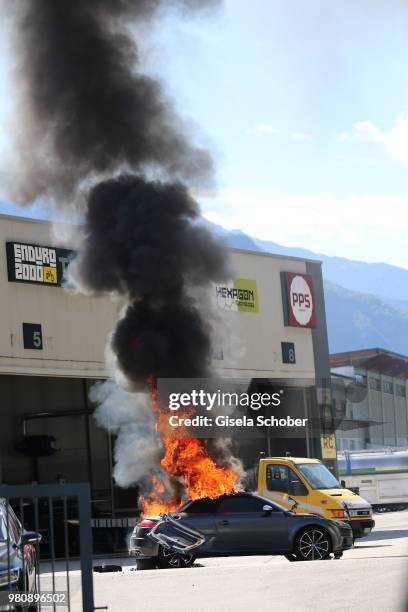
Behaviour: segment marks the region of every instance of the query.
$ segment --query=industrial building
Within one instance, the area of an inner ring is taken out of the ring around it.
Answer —
[[[335,386],[343,383],[347,386],[352,383],[355,391],[344,401],[344,409],[335,405],[338,414],[342,413],[338,420],[336,433],[338,450],[347,450],[380,449],[389,447],[404,449],[408,448],[408,406],[407,399],[408,357],[378,348],[362,350],[330,355],[334,405],[336,401]],[[341,403],[340,396],[336,400]]]
[[[137,506],[137,489],[122,490],[115,486],[112,477],[112,446],[114,442],[103,428],[98,427],[92,416],[94,408],[89,399],[89,390],[94,383],[109,376],[104,359],[104,348],[118,316],[118,306],[107,297],[92,297],[76,294],[63,287],[64,272],[72,254],[69,247],[51,243],[49,222],[2,215],[0,219],[1,262],[0,269],[0,378],[1,400],[0,451],[0,483],[11,484],[89,481],[91,487],[94,517],[109,517],[105,525],[115,526],[117,517],[135,516]],[[236,446],[246,466],[257,463],[259,450],[276,456],[286,450],[294,454],[323,457],[331,469],[335,469],[336,453],[332,443],[333,423],[331,411],[329,362],[321,264],[317,261],[242,251],[231,251],[231,258],[236,280],[226,285],[214,287],[215,303],[227,320],[240,348],[233,354],[221,343],[214,350],[214,367],[220,376],[246,379],[261,387],[279,379],[294,396],[299,414],[309,419],[310,425],[302,438],[279,440],[268,435]]]

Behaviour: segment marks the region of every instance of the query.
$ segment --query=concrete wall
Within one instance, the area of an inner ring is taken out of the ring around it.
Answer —
[[[233,251],[231,257],[236,278],[256,280],[258,289],[259,313],[225,311],[223,314],[227,329],[229,325],[232,334],[228,337],[221,338],[220,343],[225,359],[214,362],[223,376],[243,376],[263,378],[273,377],[278,378],[314,378],[315,372],[312,333],[311,329],[289,327],[285,327],[280,276],[280,272],[293,272],[306,273],[306,263],[300,260],[242,251]],[[281,342],[291,342],[295,344],[296,364],[282,364]]]
[[[96,378],[106,376],[104,352],[107,336],[114,328],[118,307],[109,299],[72,294],[60,287],[8,282],[5,242],[12,241],[52,246],[49,223],[2,216],[0,220],[0,289],[2,297],[0,304],[0,373],[71,376]],[[223,375],[254,377],[315,377],[312,332],[308,329],[285,327],[284,323],[280,277],[280,271],[306,272],[306,262],[297,259],[235,251],[231,255],[235,277],[257,281],[259,312],[232,312],[218,302],[217,307],[228,327],[220,337],[220,347],[223,358],[214,362]],[[40,350],[23,349],[22,322],[41,323],[44,348]],[[295,342],[296,364],[282,364],[281,341]]]
[[[60,287],[8,282],[6,254],[6,241],[18,241],[52,247],[49,224],[14,218],[0,217],[0,251],[1,255],[0,272],[0,372],[21,373],[41,375],[57,375],[98,377],[106,374],[103,355],[107,334],[113,327],[116,316],[115,307],[110,300],[94,298],[70,294]],[[43,342],[43,350],[23,349],[22,322],[42,324]]]

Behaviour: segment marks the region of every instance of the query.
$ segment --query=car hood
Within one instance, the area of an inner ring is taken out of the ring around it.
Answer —
[[[361,497],[355,493],[347,489],[340,488],[338,489],[325,489],[324,492],[334,500],[340,502],[345,502],[348,507],[363,508],[367,508],[371,507],[369,503]]]

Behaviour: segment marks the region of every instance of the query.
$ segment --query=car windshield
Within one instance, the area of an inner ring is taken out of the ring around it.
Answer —
[[[308,482],[313,489],[321,489],[340,488],[340,485],[338,481],[324,465],[320,463],[307,463],[305,464],[300,464],[296,466]]]

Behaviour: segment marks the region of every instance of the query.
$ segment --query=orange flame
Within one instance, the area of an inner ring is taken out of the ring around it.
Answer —
[[[165,487],[158,477],[153,475],[151,478],[151,492],[146,496],[139,496],[139,502],[143,510],[143,515],[147,514],[152,515],[159,515],[164,512],[168,512],[175,511],[180,505],[180,500],[174,499],[168,502],[163,502],[163,497],[165,493]]]
[[[236,492],[237,475],[232,467],[217,465],[216,461],[211,457],[203,441],[195,438],[176,438],[165,436],[163,441],[165,452],[161,465],[171,477],[182,477],[184,486],[190,499],[197,499],[205,497],[215,498],[223,494],[230,494]],[[140,501],[144,514],[157,514],[161,512],[175,511],[180,505],[180,500],[172,499],[167,503],[164,499],[165,487],[158,477],[152,476],[151,481],[152,491],[146,496],[141,496]],[[167,411],[163,410],[158,401],[157,391],[153,378],[149,376],[148,385],[151,393],[153,408],[157,417],[157,428],[163,434],[168,433],[169,429]],[[191,409],[187,413],[191,414]]]

